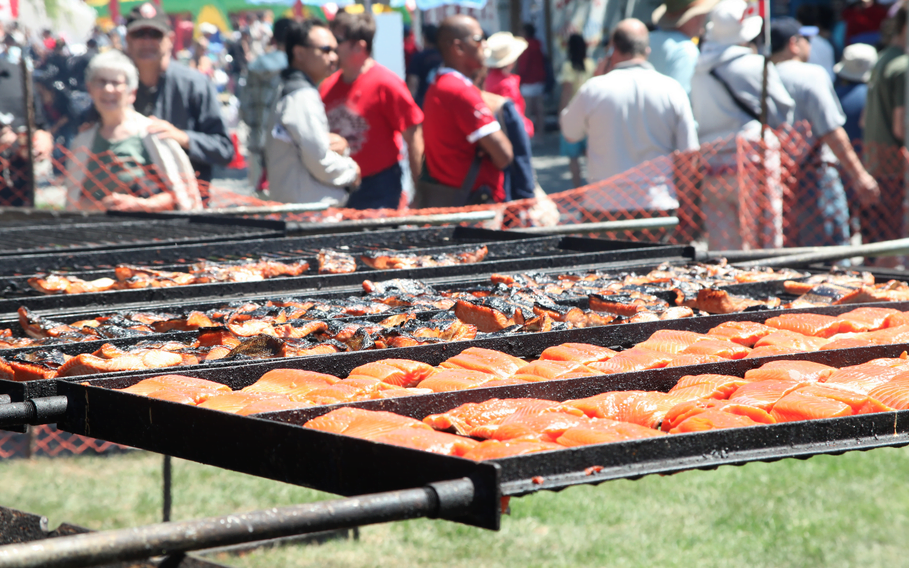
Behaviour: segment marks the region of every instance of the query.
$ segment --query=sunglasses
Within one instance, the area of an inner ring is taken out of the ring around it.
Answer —
[[[480,43],[486,39],[484,35],[482,34],[477,34],[475,35],[469,36],[464,39],[469,39],[476,43]]]
[[[338,48],[328,45],[324,45],[318,46],[310,44],[302,44],[306,47],[310,47],[314,48],[324,54],[336,53]]]
[[[150,39],[159,40],[163,39],[164,35],[162,31],[156,29],[150,28],[144,28],[132,31],[128,34],[130,38],[141,39]]]

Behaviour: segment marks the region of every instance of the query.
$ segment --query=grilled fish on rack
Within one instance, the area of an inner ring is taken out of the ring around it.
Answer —
[[[356,271],[356,261],[352,255],[332,249],[323,249],[318,252],[319,274],[336,274],[351,273]]]
[[[464,247],[460,250],[433,255],[420,255],[404,252],[387,250],[381,251],[370,251],[360,255],[360,260],[369,267],[377,270],[402,269],[448,266],[481,262],[488,255],[488,249],[485,245],[478,247]]]

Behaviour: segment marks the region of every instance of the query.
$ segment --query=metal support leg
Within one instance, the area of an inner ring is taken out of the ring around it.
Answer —
[[[163,467],[162,476],[163,494],[162,517],[163,522],[169,522],[171,518],[172,500],[172,458],[168,455],[163,455]]]

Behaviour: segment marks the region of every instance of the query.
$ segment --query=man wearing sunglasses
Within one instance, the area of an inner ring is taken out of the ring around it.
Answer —
[[[330,27],[337,40],[340,69],[321,83],[320,88],[331,131],[345,138],[350,148],[351,156],[361,168],[362,181],[358,190],[350,195],[346,207],[358,209],[398,208],[402,191],[402,170],[400,162],[402,151],[402,137],[407,144],[412,176],[418,176],[422,161],[423,143],[421,128],[423,113],[414,101],[403,80],[371,57],[373,40],[376,32],[376,20],[369,11],[353,14],[341,11],[337,14]]]
[[[424,119],[423,128],[426,160],[415,200],[415,207],[459,206],[490,201],[501,202],[505,199],[503,170],[509,166],[513,159],[512,145],[473,81],[484,68],[487,48],[483,31],[475,19],[465,15],[447,17],[439,26],[438,41],[443,63],[427,91],[424,103]]]
[[[226,123],[222,116],[215,87],[204,75],[170,59],[175,35],[166,14],[152,2],[146,2],[132,9],[127,18],[126,52],[134,62],[139,72],[139,84],[134,107],[137,112],[153,119],[149,132],[158,134],[159,138],[175,140],[187,153],[199,179],[211,182],[213,164],[226,166],[234,157],[234,149]]]
[[[293,22],[288,26],[285,42],[288,66],[282,73],[282,89],[274,110],[266,127],[266,144],[265,151],[270,198],[287,203],[323,202],[342,204],[347,201],[348,192],[360,184],[360,169],[356,162],[331,141],[326,113],[317,86],[337,69],[337,41],[325,24],[317,20],[308,20],[303,22]]]

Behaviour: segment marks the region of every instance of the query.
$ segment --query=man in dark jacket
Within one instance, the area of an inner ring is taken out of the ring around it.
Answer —
[[[222,116],[215,87],[204,75],[181,64],[171,60],[174,33],[164,12],[151,2],[145,2],[131,11],[127,19],[126,51],[137,67],[140,81],[134,105],[136,111],[154,119],[149,132],[158,133],[160,137],[174,139],[187,153],[200,180],[212,181],[212,165],[226,166],[234,157],[234,150],[225,120]]]

